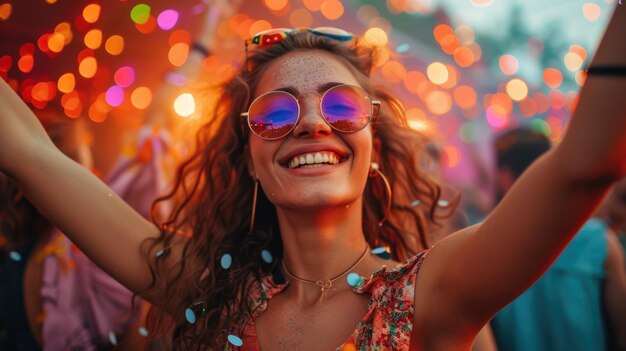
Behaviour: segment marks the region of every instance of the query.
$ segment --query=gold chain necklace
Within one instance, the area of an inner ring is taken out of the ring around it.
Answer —
[[[354,263],[347,269],[338,275],[332,278],[325,281],[321,280],[317,280],[317,281],[305,279],[295,276],[287,267],[284,260],[282,260],[282,266],[286,274],[293,279],[300,282],[305,283],[317,285],[321,290],[320,299],[320,303],[324,295],[325,290],[332,288],[332,283],[346,274],[358,265],[366,256],[368,249],[368,245],[366,245],[364,251],[360,256],[355,263]]]

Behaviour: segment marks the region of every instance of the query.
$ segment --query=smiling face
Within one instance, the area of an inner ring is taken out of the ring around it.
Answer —
[[[360,199],[364,189],[372,156],[373,135],[370,125],[355,133],[340,133],[333,130],[325,121],[320,110],[320,96],[309,92],[323,93],[333,83],[360,86],[356,78],[347,67],[332,54],[322,51],[294,51],[278,58],[268,66],[261,76],[254,97],[278,89],[290,91],[296,96],[305,93],[299,100],[300,108],[300,118],[298,123],[288,136],[278,140],[270,141],[264,140],[251,133],[249,141],[251,159],[250,168],[259,180],[270,201],[279,208],[304,209],[323,208],[351,204]]]

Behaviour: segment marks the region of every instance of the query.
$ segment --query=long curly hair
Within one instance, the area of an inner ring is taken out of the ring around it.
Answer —
[[[373,177],[364,188],[363,232],[370,247],[386,246],[394,259],[402,261],[429,246],[425,231],[427,226],[437,223],[438,218],[449,215],[456,201],[447,208],[436,207],[442,191],[434,179],[419,169],[420,151],[429,140],[409,127],[402,104],[388,93],[384,87],[374,85],[369,79],[377,51],[358,42],[349,45],[327,38],[303,32],[291,35],[279,43],[250,54],[239,74],[222,86],[218,104],[213,107],[208,122],[199,129],[195,140],[196,149],[178,169],[173,190],[155,203],[155,209],[162,200],[174,202],[173,211],[168,219],[158,223],[161,230],[160,238],[147,240],[145,253],[154,277],[148,293],[153,292],[155,306],[149,314],[149,328],[158,335],[168,335],[171,348],[181,350],[218,349],[224,345],[228,334],[239,335],[255,307],[246,300],[254,284],[259,284],[262,276],[273,272],[283,255],[276,210],[259,187],[253,234],[248,233],[252,208],[254,183],[247,166],[250,155],[248,147],[249,129],[241,122],[240,113],[246,110],[251,101],[251,92],[255,90],[264,71],[275,59],[295,50],[322,50],[333,54],[349,68],[369,95],[383,102],[374,126],[375,138],[380,142],[379,165],[392,187],[391,212],[382,226],[377,225],[385,215],[387,200],[384,184]],[[167,258],[174,249],[182,250],[182,260],[173,264]],[[224,254],[232,256],[232,265],[226,270],[219,262]],[[269,265],[261,257],[261,250],[269,250],[275,259]],[[197,320],[191,324],[186,318],[191,311]],[[183,233],[188,239],[181,240],[179,235],[172,233]]]

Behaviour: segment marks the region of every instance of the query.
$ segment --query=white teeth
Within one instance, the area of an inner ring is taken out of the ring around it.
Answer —
[[[314,162],[318,164],[323,162],[323,159],[320,153],[316,153],[315,155]]]
[[[313,154],[310,153],[297,156],[293,158],[287,162],[287,166],[290,168],[304,167],[309,168],[314,167],[318,167],[322,166],[326,164],[334,165],[339,163],[338,155],[332,152],[318,152]]]

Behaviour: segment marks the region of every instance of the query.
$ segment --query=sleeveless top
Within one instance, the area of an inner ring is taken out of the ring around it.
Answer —
[[[347,337],[343,344],[337,347],[336,351],[373,350],[409,350],[414,311],[414,296],[416,277],[422,263],[427,253],[425,250],[394,268],[390,269],[384,266],[369,278],[362,277],[362,282],[353,288],[354,293],[371,295],[366,314],[357,325],[353,333]],[[258,317],[267,309],[269,300],[283,291],[288,286],[288,282],[283,284],[275,283],[272,275],[265,275],[251,290],[248,300],[254,311],[243,330],[242,340],[244,344],[239,347],[229,343],[225,345],[225,350],[231,351],[260,351],[254,321]]]
[[[600,351],[607,350],[606,328],[603,314],[602,291],[605,276],[604,265],[607,254],[606,224],[598,220],[591,218],[576,235],[545,274],[532,286],[515,300],[495,315],[492,321],[492,327],[499,350],[523,350],[548,351],[553,350],[583,351],[589,350]]]

